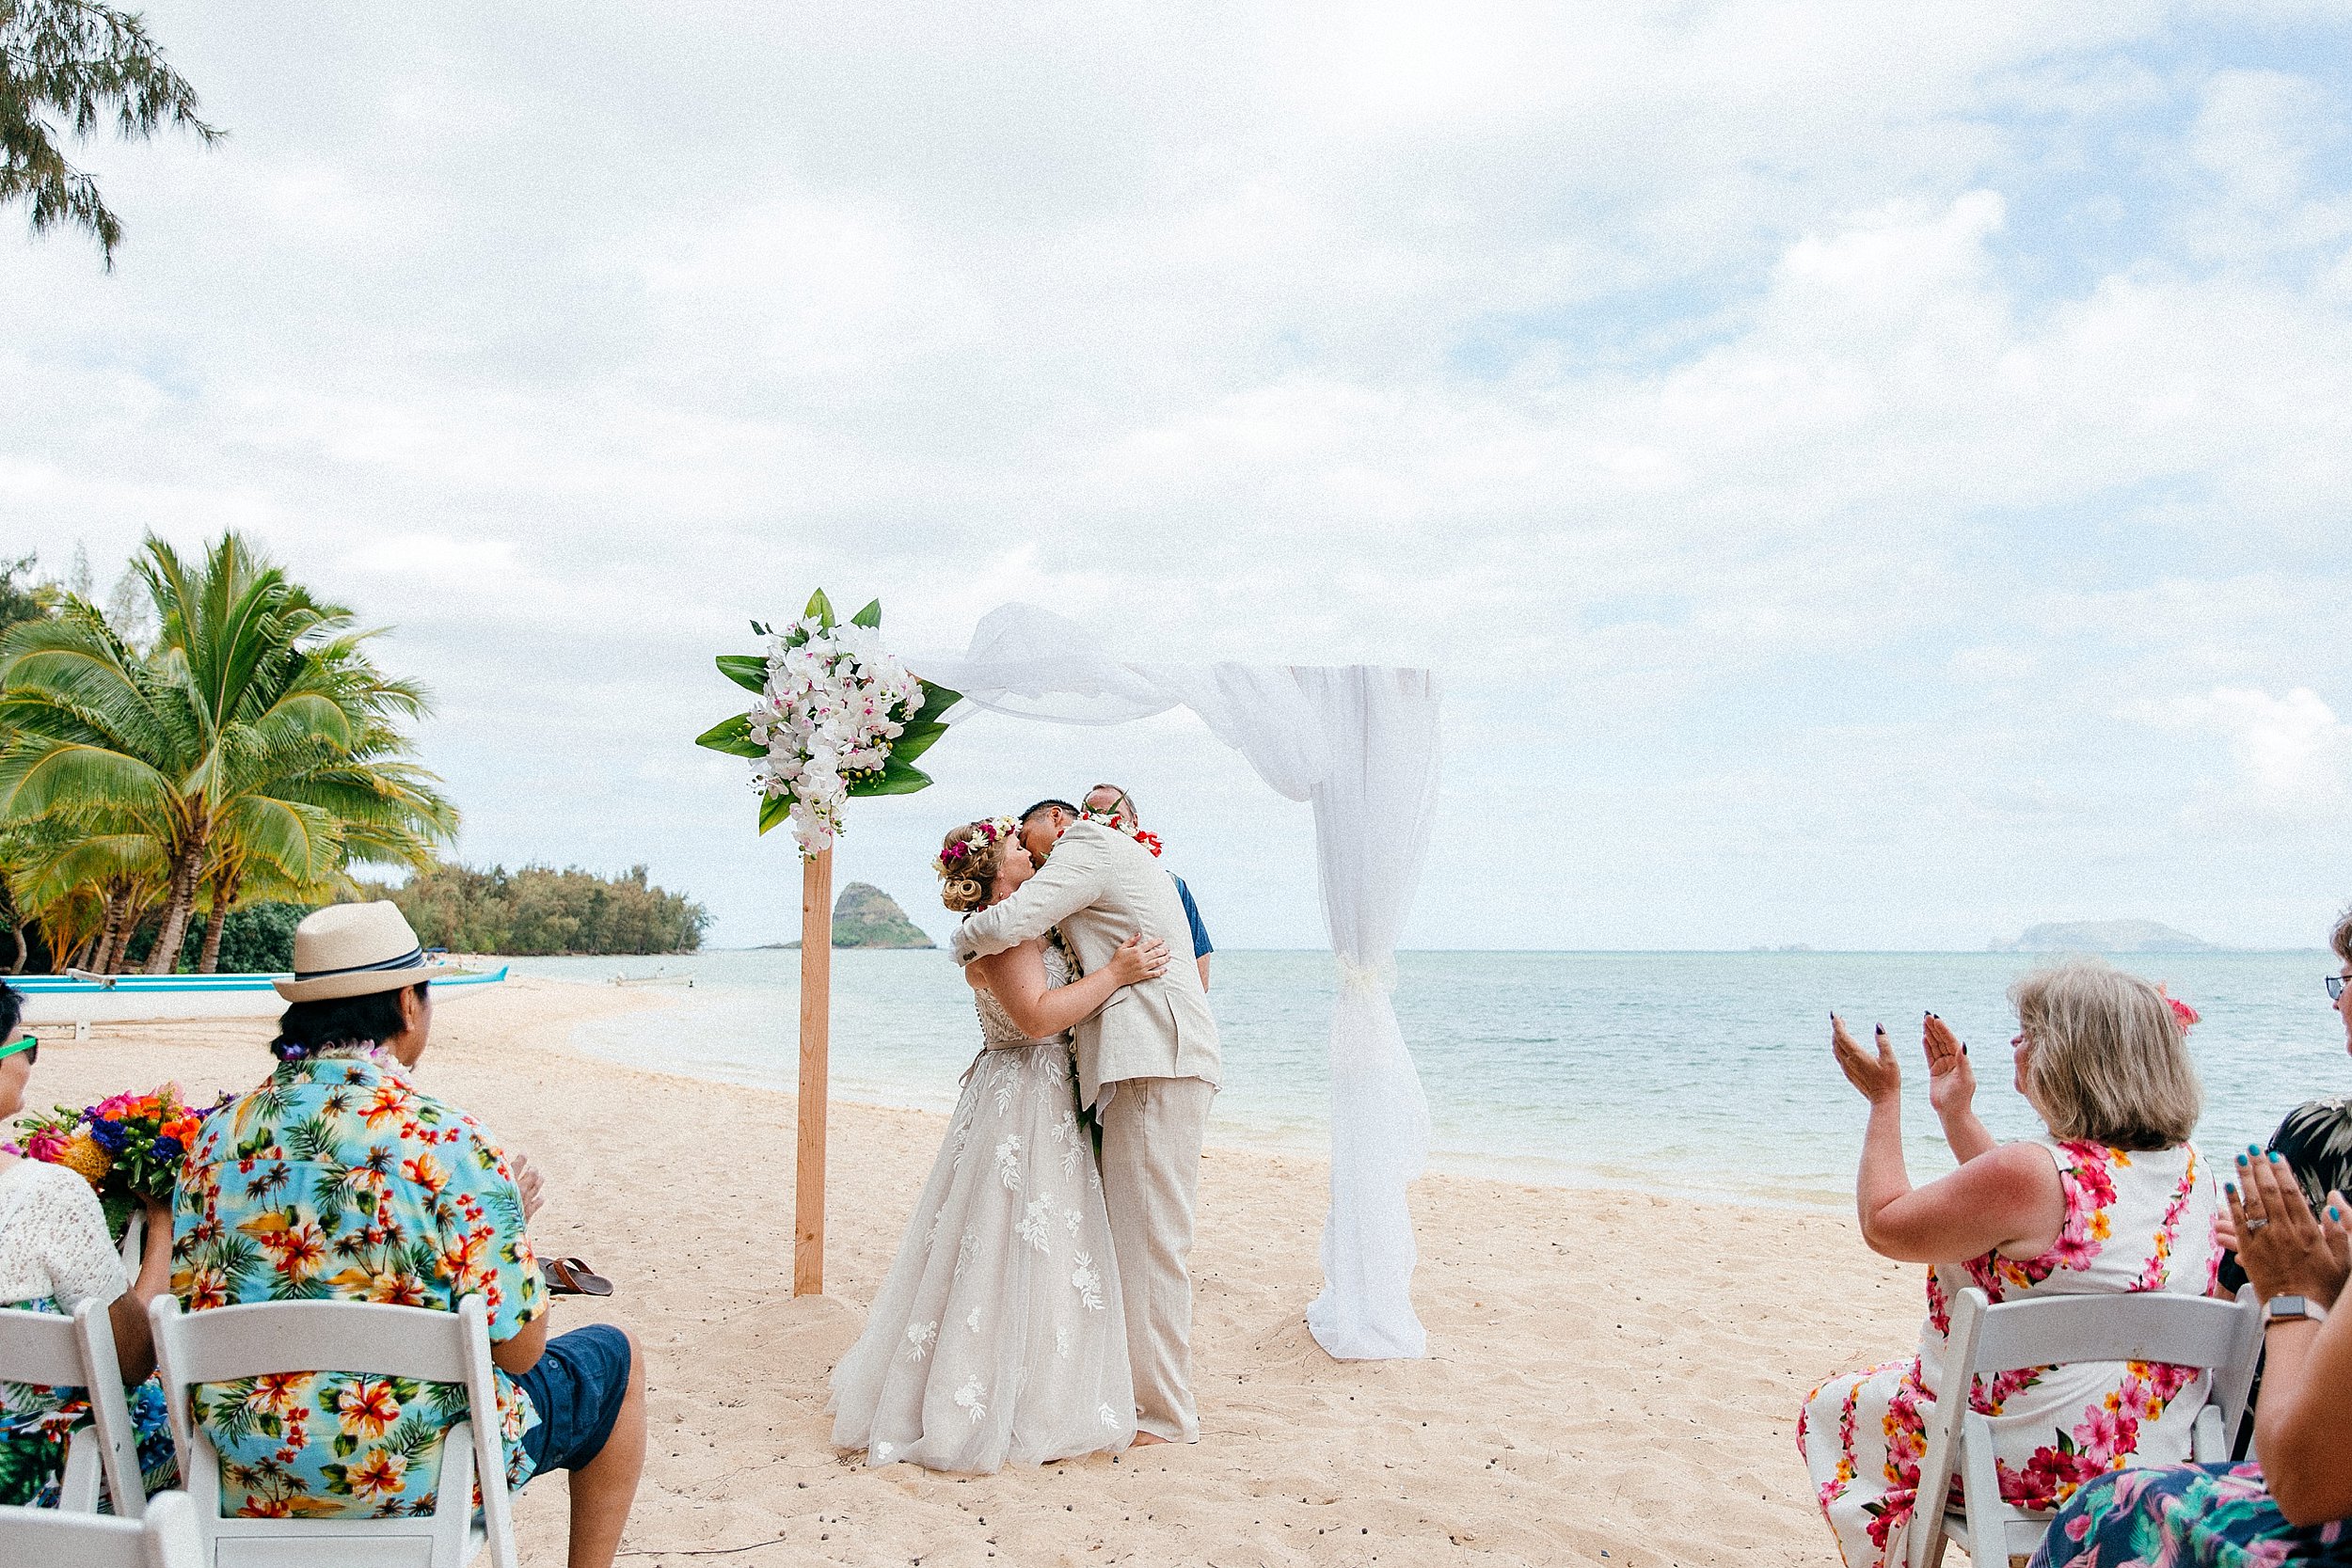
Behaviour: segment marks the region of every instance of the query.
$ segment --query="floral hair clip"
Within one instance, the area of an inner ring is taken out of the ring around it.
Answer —
[[[2171,996],[2164,985],[2158,985],[2157,990],[2175,1016],[2185,1033],[2201,1022],[2201,1015],[2197,1009],[2186,1002]]]
[[[980,849],[1012,839],[1018,833],[1018,824],[1012,817],[1001,816],[978,820],[969,825],[974,830],[968,838],[947,843],[933,863],[934,871],[943,879],[963,877]]]

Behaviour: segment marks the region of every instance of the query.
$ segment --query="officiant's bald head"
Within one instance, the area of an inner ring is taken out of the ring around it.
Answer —
[[[1091,786],[1083,798],[1088,812],[1106,813],[1124,816],[1128,825],[1138,828],[1142,826],[1139,811],[1128,791],[1114,784],[1103,783]]]

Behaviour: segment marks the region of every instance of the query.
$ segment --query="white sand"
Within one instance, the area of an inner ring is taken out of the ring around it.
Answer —
[[[615,988],[522,978],[442,1006],[420,1077],[427,1088],[471,1110],[546,1171],[549,1196],[532,1229],[543,1255],[582,1255],[618,1284],[609,1303],[562,1298],[556,1326],[604,1318],[631,1326],[648,1350],[653,1442],[623,1561],[688,1568],[712,1548],[753,1546],[719,1560],[745,1564],[1214,1563],[1218,1564],[1823,1564],[1837,1560],[1792,1443],[1794,1415],[1806,1390],[1831,1371],[1905,1353],[1924,1307],[1915,1274],[1868,1256],[1850,1218],[1432,1175],[1413,1194],[1422,1256],[1415,1289],[1432,1351],[1423,1362],[1333,1363],[1306,1333],[1327,1175],[1320,1161],[1217,1148],[1205,1159],[1196,1273],[1202,1443],[978,1478],[864,1467],[831,1449],[824,1375],[855,1336],[945,1127],[932,1114],[836,1104],[832,1119],[828,1296],[789,1298],[793,1097],[618,1068],[566,1048],[572,1026],[596,1013],[659,1004]],[[32,1086],[36,1106],[178,1079],[195,1094],[251,1086],[267,1070],[265,1023],[107,1026],[45,1050]],[[524,1562],[545,1568],[563,1562],[563,1479],[548,1477],[517,1501]]]

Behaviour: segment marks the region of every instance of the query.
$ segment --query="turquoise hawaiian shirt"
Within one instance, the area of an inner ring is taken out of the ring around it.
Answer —
[[[525,1229],[520,1193],[500,1151],[473,1118],[416,1090],[384,1053],[285,1063],[259,1088],[205,1119],[176,1192],[173,1290],[187,1310],[281,1300],[349,1300],[452,1309],[469,1292],[485,1296],[493,1343],[509,1339],[546,1309],[544,1288]],[[386,1517],[433,1513],[443,1433],[467,1413],[464,1386],[337,1370],[302,1370],[201,1386],[195,1414],[221,1456],[223,1513],[251,1516]],[[520,1439],[539,1419],[527,1395],[501,1370],[496,1378],[510,1485],[520,1486],[533,1467]]]

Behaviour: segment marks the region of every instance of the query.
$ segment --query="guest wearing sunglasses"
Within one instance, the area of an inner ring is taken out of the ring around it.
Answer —
[[[2285,1117],[2267,1147],[2292,1167],[2313,1206],[2322,1204],[2330,1191],[2352,1190],[2352,1095],[2306,1101]],[[2348,1050],[2352,1050],[2352,1003],[2346,1003],[2347,979],[2352,979],[2352,910],[2347,910],[2331,929],[2329,945],[2339,963],[2338,973],[2326,977],[2327,993],[2344,1024]]]
[[[131,1278],[109,1233],[96,1192],[84,1177],[64,1165],[26,1158],[0,1145],[0,1306],[71,1315],[85,1299],[110,1303],[108,1316],[137,1432],[137,1449],[145,1487],[151,1495],[177,1484],[162,1387],[150,1377],[154,1362],[147,1307],[169,1285],[171,1227],[167,1207],[150,1203],[144,1253],[136,1279]],[[88,1418],[87,1400],[81,1389],[0,1382],[0,1504],[56,1506],[70,1434]],[[0,1126],[23,1112],[40,1041],[22,1027],[22,995],[0,983]]]

